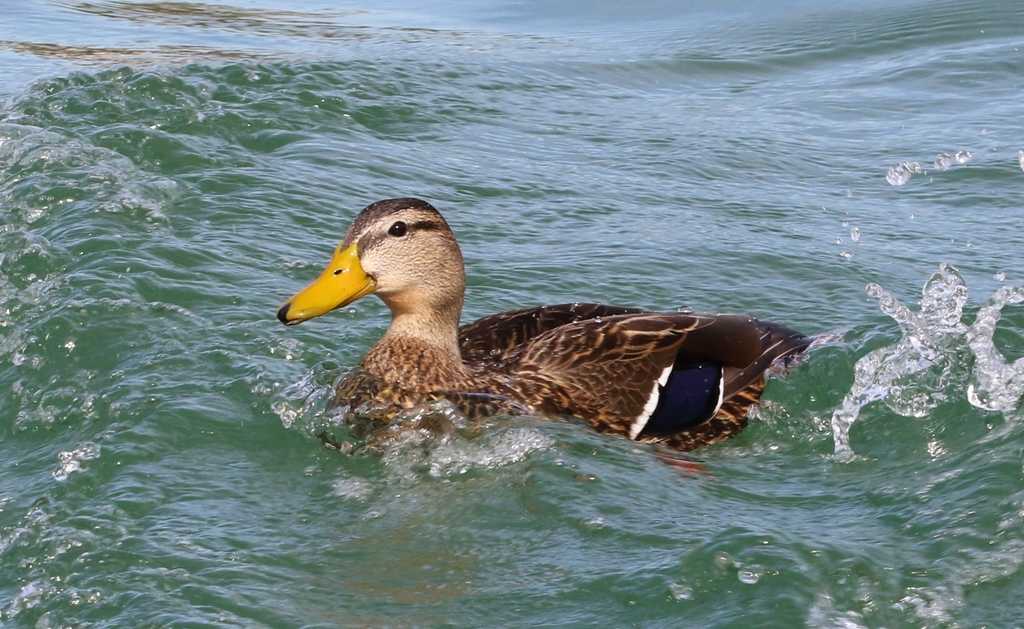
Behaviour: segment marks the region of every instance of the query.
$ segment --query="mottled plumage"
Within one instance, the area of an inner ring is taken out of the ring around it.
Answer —
[[[277,314],[282,323],[295,324],[375,292],[392,310],[392,322],[386,334],[337,386],[336,398],[356,412],[388,417],[402,409],[446,399],[468,416],[528,413],[577,417],[600,431],[686,450],[730,437],[745,427],[748,407],[757,403],[764,386],[764,372],[777,360],[802,353],[811,339],[784,327],[737,314],[659,313],[632,308],[590,304],[543,306],[496,314],[459,327],[466,278],[458,245],[446,222],[432,206],[418,199],[392,199],[372,204],[359,214],[322,277],[284,304]]]

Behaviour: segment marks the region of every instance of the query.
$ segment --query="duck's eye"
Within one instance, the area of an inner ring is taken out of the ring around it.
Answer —
[[[404,236],[407,232],[407,226],[405,222],[401,221],[396,221],[390,228],[388,232],[391,236],[400,237]]]

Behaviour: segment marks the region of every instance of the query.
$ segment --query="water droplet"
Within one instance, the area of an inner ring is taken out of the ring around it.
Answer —
[[[937,170],[944,171],[948,169],[952,164],[954,159],[947,153],[943,152],[938,155],[935,160],[933,165]]]
[[[713,561],[719,568],[738,567],[738,565],[729,554],[723,551],[720,551],[714,554]]]
[[[860,235],[860,231],[858,227],[853,227],[850,231],[851,240],[855,242],[859,241]]]
[[[912,173],[907,170],[901,164],[896,166],[890,167],[886,175],[886,181],[893,186],[902,186],[910,180]]]
[[[752,565],[740,569],[737,574],[738,579],[743,583],[749,585],[756,584],[766,571],[762,566]]]
[[[693,595],[693,591],[692,588],[683,584],[675,583],[671,583],[669,587],[670,592],[674,599],[678,601],[687,600],[691,599]]]

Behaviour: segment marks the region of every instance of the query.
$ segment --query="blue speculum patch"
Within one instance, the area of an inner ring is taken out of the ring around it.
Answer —
[[[719,365],[705,362],[696,362],[688,360],[677,362],[664,385],[659,385],[659,396],[658,404],[641,434],[661,434],[674,433],[700,424],[710,419],[718,408],[721,396],[722,370]]]

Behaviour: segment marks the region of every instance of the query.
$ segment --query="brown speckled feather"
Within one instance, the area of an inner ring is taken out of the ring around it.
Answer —
[[[730,369],[726,384],[725,401],[719,413],[724,419],[738,413],[732,398],[745,391],[754,394],[754,401],[763,387],[763,379],[756,391],[747,390],[756,383],[748,374],[761,375],[782,350],[790,353],[804,346],[800,343],[784,346],[777,344],[765,345],[758,327],[764,324],[742,315],[634,313],[591,318],[550,329],[530,339],[526,344],[505,350],[506,369],[530,384],[519,394],[542,412],[583,417],[599,431],[628,435],[631,424],[643,410],[662,372],[684,354],[700,359],[710,359]],[[487,348],[482,339],[476,338],[477,351]],[[744,422],[748,403],[743,403],[741,416]],[[544,395],[533,398],[531,392],[542,389]],[[729,384],[738,386],[730,391]],[[758,370],[761,361],[766,365]]]
[[[607,305],[574,303],[527,308],[490,315],[459,327],[459,345],[463,359],[467,361],[501,362],[507,351],[521,348],[524,343],[547,331],[569,324],[591,319],[627,314],[643,313],[642,309]]]
[[[524,350],[516,365],[517,373],[532,374],[534,378],[559,383],[571,402],[565,409],[552,408],[550,403],[538,407],[547,412],[582,417],[600,431],[628,435],[631,424],[643,410],[661,374],[675,362],[678,353],[682,351],[690,334],[708,333],[715,323],[715,318],[698,315],[646,314],[633,314],[601,319],[591,319],[552,330],[533,340]]]

